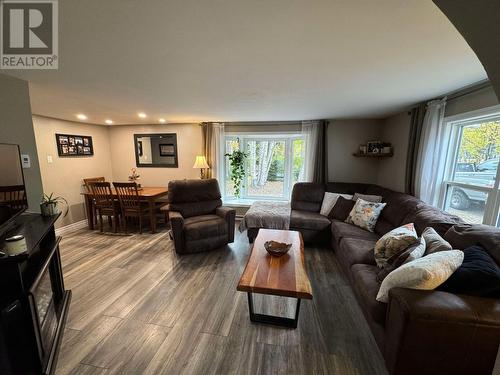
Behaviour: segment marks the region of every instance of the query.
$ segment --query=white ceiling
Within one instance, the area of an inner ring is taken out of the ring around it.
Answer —
[[[170,122],[296,120],[304,119],[384,117],[412,104],[459,88],[486,78],[486,74],[479,61],[465,41],[431,0],[147,0],[59,0],[60,23],[59,38],[59,71],[4,71],[30,81],[33,113],[75,121],[75,113],[86,113],[89,123],[102,123],[109,118],[117,124],[152,123],[161,117]],[[149,118],[139,119],[136,114],[142,110]]]

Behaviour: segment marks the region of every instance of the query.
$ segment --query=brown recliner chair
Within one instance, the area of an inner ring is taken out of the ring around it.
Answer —
[[[180,254],[200,252],[218,248],[234,241],[235,221],[236,211],[227,207],[222,207],[221,195],[217,179],[208,179],[204,180],[180,180],[170,181],[168,187],[169,214],[176,253]]]

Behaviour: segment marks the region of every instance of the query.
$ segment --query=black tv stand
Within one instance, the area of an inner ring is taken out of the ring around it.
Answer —
[[[56,368],[57,358],[71,299],[71,290],[65,290],[59,250],[60,237],[55,236],[54,224],[59,216],[43,217],[38,214],[23,214],[16,219],[13,228],[0,237],[0,251],[3,247],[5,238],[17,234],[24,235],[27,245],[27,252],[14,256],[0,255],[0,373],[5,375],[24,374],[53,374]]]

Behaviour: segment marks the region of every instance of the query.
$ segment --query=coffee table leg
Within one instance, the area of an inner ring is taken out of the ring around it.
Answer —
[[[292,328],[296,328],[297,326],[299,316],[300,306],[301,299],[297,299],[295,314],[295,319],[289,318],[269,315],[263,314],[259,314],[254,312],[253,299],[252,293],[248,292],[247,295],[248,296],[249,312],[251,322],[267,324],[275,325]]]

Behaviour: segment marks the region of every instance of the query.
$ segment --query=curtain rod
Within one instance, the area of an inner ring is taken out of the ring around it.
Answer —
[[[486,88],[491,87],[491,83],[489,80],[485,80],[478,83],[476,83],[467,87],[451,92],[442,96],[447,96],[447,101],[455,100],[461,97],[477,92]]]

